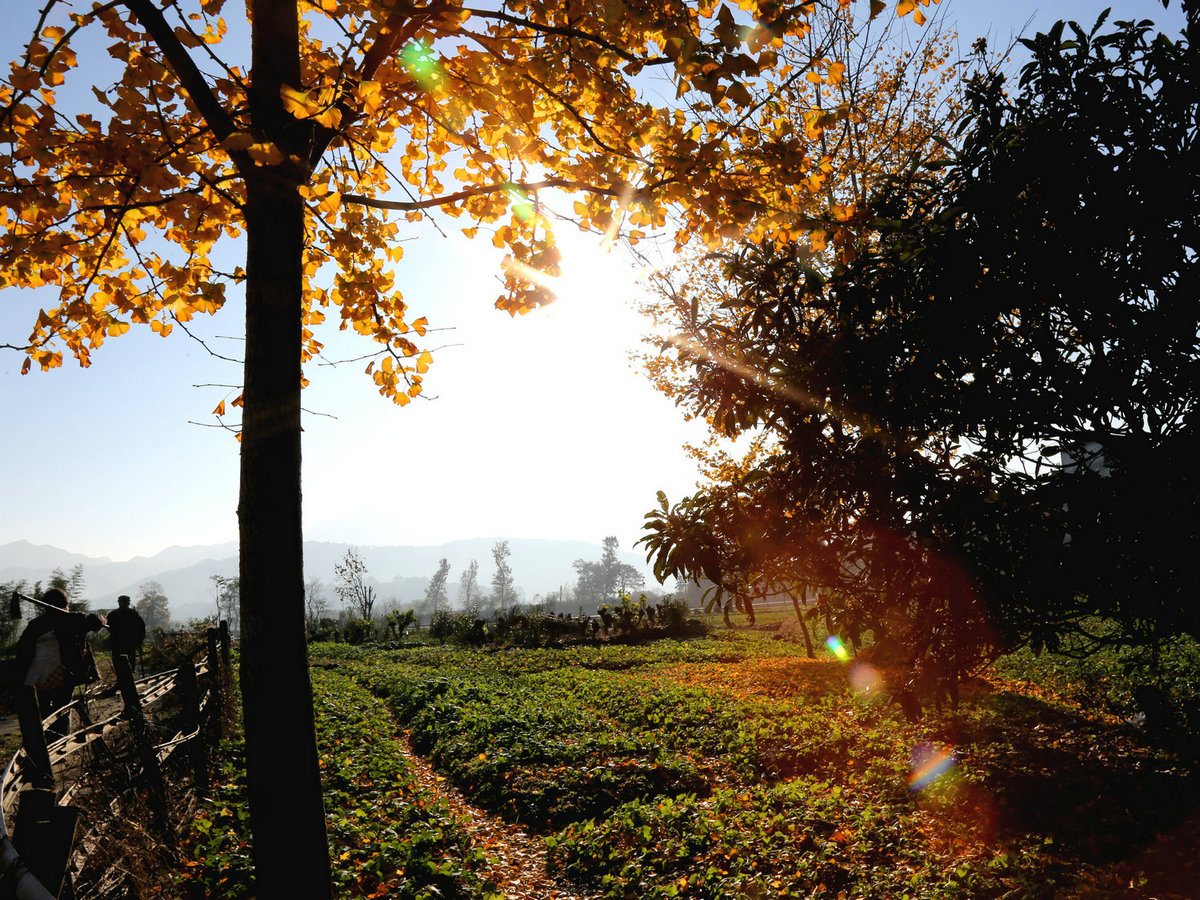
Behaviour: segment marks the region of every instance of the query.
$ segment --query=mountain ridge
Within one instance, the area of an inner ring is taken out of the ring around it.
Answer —
[[[424,588],[443,557],[452,564],[447,593],[453,606],[456,599],[458,577],[472,558],[479,562],[478,585],[486,595],[495,568],[491,548],[500,540],[508,540],[510,555],[508,561],[524,601],[574,585],[576,577],[571,564],[577,559],[599,560],[603,551],[600,543],[548,538],[510,538],[478,537],[428,545],[369,545],[322,541],[305,541],[304,548],[306,578],[318,576],[325,586],[327,603],[335,614],[339,606],[332,593],[333,567],[354,546],[367,566],[369,583],[375,586],[381,605],[393,600],[401,609],[423,600]],[[105,557],[92,557],[50,546],[18,541],[0,545],[0,583],[46,581],[55,566],[67,571],[75,565],[84,565],[85,595],[95,610],[114,608],[118,594],[136,596],[140,584],[156,580],[169,600],[173,622],[181,622],[215,613],[211,577],[237,575],[237,545],[233,542],[209,545],[171,546],[154,555],[114,561]],[[636,551],[618,550],[620,558],[645,574],[648,586],[656,584],[642,554]]]

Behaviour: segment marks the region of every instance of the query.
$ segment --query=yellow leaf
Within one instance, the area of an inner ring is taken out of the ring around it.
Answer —
[[[340,206],[341,196],[341,192],[330,192],[318,205],[319,210],[324,213],[329,214],[333,213]]]
[[[307,118],[315,109],[310,103],[308,93],[285,85],[280,87],[280,95],[284,108],[296,118]]]
[[[284,159],[283,154],[275,144],[270,142],[252,144],[247,149],[251,157],[257,164],[265,166],[272,166],[280,164]]]
[[[926,18],[924,14],[918,9],[914,9],[913,17],[914,21],[917,25],[922,25],[926,23]]]
[[[253,136],[246,132],[236,132],[227,136],[221,143],[222,148],[230,152],[235,152],[247,150],[254,142]]]
[[[212,415],[219,416],[217,417],[225,415],[225,403],[223,399],[214,410]]]
[[[428,350],[424,350],[417,359],[416,368],[417,373],[424,374],[428,370],[430,365],[432,362],[432,355]]]
[[[753,98],[746,86],[740,82],[735,82],[728,87],[726,94],[726,98],[739,106],[748,106],[753,102]],[[722,9],[727,8],[723,6]]]
[[[336,129],[341,125],[342,113],[340,109],[333,107],[314,117],[315,121],[327,128],[331,129]]]
[[[201,42],[198,38],[185,28],[177,26],[174,30],[174,34],[177,39],[184,47],[193,48],[200,46]]]

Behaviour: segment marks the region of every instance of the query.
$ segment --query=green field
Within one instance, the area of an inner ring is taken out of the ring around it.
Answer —
[[[881,674],[852,660],[806,659],[796,646],[755,633],[723,632],[714,637],[640,645],[489,651],[433,647],[384,652],[333,644],[313,646],[317,720],[336,879],[343,896],[486,897],[498,891],[487,879],[489,848],[425,786],[417,784],[397,742],[407,742],[470,801],[506,821],[521,823],[547,843],[549,873],[566,888],[610,897],[805,898],[1194,897],[1200,780],[1175,755],[1148,747],[1141,732],[1098,702],[1088,705],[1069,695],[1069,666],[1060,666],[1052,693],[1042,671],[1022,684],[1017,662],[965,686],[963,706],[908,723],[886,699]],[[191,858],[176,887],[199,886],[211,897],[245,897],[251,892],[236,744],[228,756],[221,793],[198,820]]]

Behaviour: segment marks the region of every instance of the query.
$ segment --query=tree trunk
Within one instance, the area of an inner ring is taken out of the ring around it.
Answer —
[[[305,638],[301,511],[301,429],[300,425],[303,227],[303,208],[296,181],[277,169],[247,180],[247,248],[246,333],[239,517],[240,537],[241,681],[253,857],[258,900],[295,895],[295,885],[303,885],[305,897],[331,897],[330,867],[317,754]]]
[[[805,622],[801,605],[793,591],[790,595],[805,642],[807,657],[811,659],[815,658],[815,654],[810,635]],[[806,599],[806,588],[801,588],[805,593]]]

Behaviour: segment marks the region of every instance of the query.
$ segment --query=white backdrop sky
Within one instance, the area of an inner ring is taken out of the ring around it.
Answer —
[[[408,244],[397,282],[414,311],[440,329],[430,347],[445,343],[426,379],[427,394],[435,399],[399,408],[377,394],[361,362],[337,367],[309,366],[303,450],[305,537],[363,544],[434,544],[470,537],[537,537],[594,541],[614,533],[628,549],[660,488],[675,500],[693,488],[697,471],[680,446],[703,436],[631,366],[628,356],[647,327],[631,307],[637,293],[636,272],[617,254],[601,255],[598,238],[560,228],[564,274],[557,304],[514,320],[490,306],[499,291],[497,255],[486,240],[467,241],[451,222],[444,238],[427,229]],[[169,546],[223,542],[236,538],[237,444],[230,433],[189,423],[211,421],[211,409],[238,391],[201,385],[239,383],[238,366],[215,359],[177,330],[168,340],[139,327],[99,348],[88,370],[69,362],[59,370],[20,376],[21,354],[0,350],[0,543],[22,539],[113,559],[153,554]],[[979,34],[1001,47],[1020,29],[1041,30],[1058,18],[1075,18],[1088,27],[1109,3],[944,0],[941,14],[959,31],[964,51]],[[0,343],[19,343],[27,336],[39,306],[51,299],[11,289],[0,293]],[[241,334],[241,308],[235,297],[216,317],[197,321],[194,330],[224,354],[240,356],[238,341],[216,336]],[[22,0],[0,0],[6,24],[0,57],[13,58],[38,6]],[[1176,31],[1183,20],[1176,1],[1166,12],[1156,0],[1113,0],[1113,18],[1150,18]],[[341,335],[327,346],[328,359],[357,356],[373,349],[366,339]],[[67,80],[85,89],[86,72]]]

